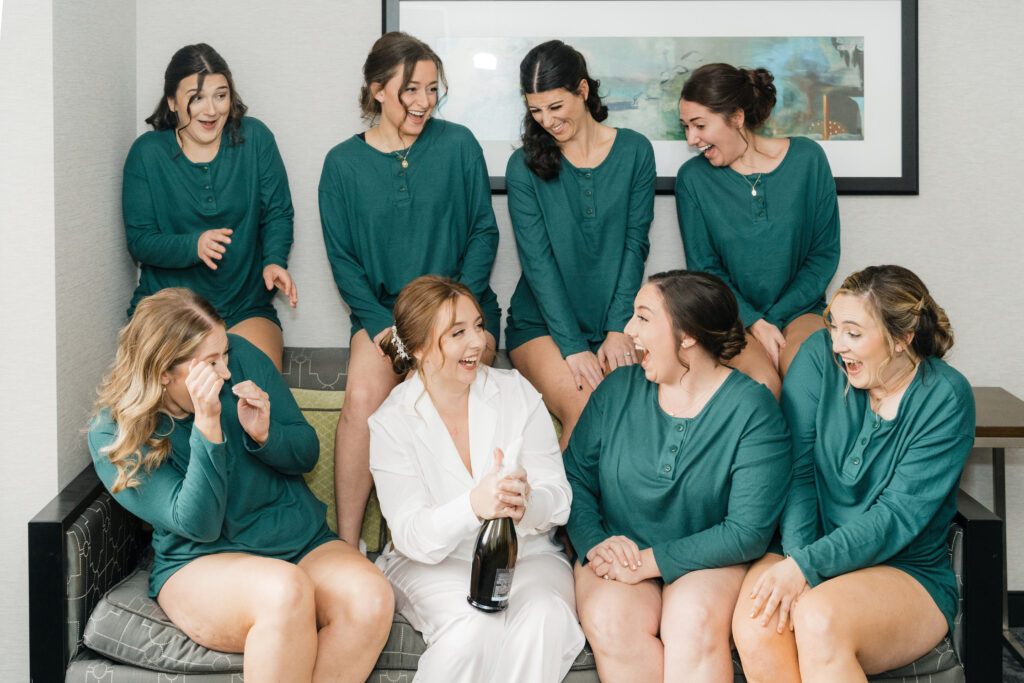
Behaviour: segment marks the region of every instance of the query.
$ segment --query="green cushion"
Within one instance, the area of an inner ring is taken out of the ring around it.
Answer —
[[[306,419],[315,430],[319,439],[320,451],[318,462],[312,471],[303,476],[312,493],[327,505],[326,520],[331,529],[337,533],[337,520],[334,477],[334,453],[335,433],[341,408],[344,401],[345,391],[328,391],[292,388],[292,393]],[[368,552],[379,552],[386,541],[384,524],[376,494],[372,489],[366,509],[361,535]]]

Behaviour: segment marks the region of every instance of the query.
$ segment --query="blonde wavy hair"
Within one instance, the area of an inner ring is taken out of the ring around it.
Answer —
[[[95,411],[108,410],[110,418],[117,428],[115,441],[101,450],[118,470],[118,477],[112,488],[113,493],[141,484],[136,476],[143,467],[147,472],[161,465],[170,450],[169,434],[155,434],[161,412],[163,396],[162,373],[191,358],[216,325],[224,326],[224,321],[207,300],[186,288],[167,288],[141,300],[128,324],[119,331],[117,356],[98,389]]]
[[[865,298],[871,313],[881,328],[888,350],[888,359],[883,363],[882,368],[894,359],[897,340],[913,336],[905,349],[909,358],[916,363],[926,357],[942,358],[954,344],[953,331],[946,313],[931,296],[926,286],[915,273],[904,267],[896,265],[870,266],[848,276],[833,296],[822,316],[827,327],[830,322],[830,311],[838,295],[846,294]]]

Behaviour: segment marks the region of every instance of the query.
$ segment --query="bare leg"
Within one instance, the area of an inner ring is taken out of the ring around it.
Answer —
[[[318,636],[318,646],[312,681],[342,681],[363,682],[369,676],[387,639],[393,621],[394,597],[390,583],[378,569],[351,546],[340,541],[333,541],[318,547],[303,558],[298,566],[308,574],[314,587]]]
[[[279,372],[282,370],[283,352],[284,345],[282,329],[270,320],[262,317],[254,317],[239,322],[226,331],[245,338],[266,354],[272,361]]]
[[[562,434],[558,444],[564,452],[572,432],[591,394],[590,386],[585,382],[582,391],[576,384],[569,366],[562,357],[558,347],[550,336],[543,336],[531,340],[509,351],[509,357],[514,367],[541,393],[547,409],[558,418],[562,425]]]
[[[801,596],[793,615],[802,678],[809,683],[821,681],[866,681],[866,674],[874,674],[905,665],[924,655],[941,640],[948,630],[945,618],[923,586],[908,574],[892,567],[875,566],[846,574],[827,581]]]
[[[803,342],[812,334],[825,326],[824,321],[820,315],[814,314],[806,314],[799,316],[787,325],[782,331],[787,343],[780,352],[780,374],[784,378],[792,361]]]
[[[354,547],[358,545],[366,505],[372,485],[372,479],[369,468],[369,431],[367,421],[401,379],[393,370],[389,359],[382,356],[365,330],[360,330],[352,339],[345,400],[340,414],[335,437],[335,483],[339,536]]]
[[[593,650],[600,680],[605,683],[663,680],[665,651],[658,634],[661,617],[661,589],[657,581],[648,580],[634,586],[598,577],[588,568],[576,563],[575,569],[577,608],[583,630]]]
[[[158,602],[173,622],[193,640],[207,648],[228,652],[244,652],[244,677],[247,682],[276,681],[291,682],[310,681],[317,652],[317,636],[313,585],[306,573],[294,564],[280,560],[235,553],[206,555],[192,561],[169,578],[158,595]]]
[[[769,553],[753,564],[743,581],[733,616],[733,637],[742,662],[745,676],[749,683],[801,683],[795,636],[787,627],[782,634],[777,633],[778,617],[777,611],[767,625],[761,627],[759,619],[751,618],[752,601],[749,596],[758,580],[768,569],[784,559],[781,555]]]
[[[744,373],[756,381],[765,385],[773,394],[777,401],[781,395],[781,380],[762,344],[752,335],[748,332],[746,336],[747,346],[735,357],[729,361],[728,365]]]
[[[664,661],[665,681],[686,681],[716,683],[731,683],[733,679],[730,639],[732,615],[746,568],[745,564],[713,569],[693,571],[664,586],[662,593],[661,637],[664,647]]]

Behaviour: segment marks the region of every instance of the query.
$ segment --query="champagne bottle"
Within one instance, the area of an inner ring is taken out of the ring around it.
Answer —
[[[518,549],[517,535],[511,518],[504,517],[485,520],[482,524],[475,544],[468,601],[472,606],[484,612],[493,613],[506,609],[512,584]],[[506,450],[499,476],[516,468],[522,439],[518,438]]]
[[[504,610],[507,606],[513,578],[518,548],[517,536],[511,519],[507,517],[484,520],[479,533],[474,550],[470,589],[468,601],[471,605],[484,612],[498,612]]]

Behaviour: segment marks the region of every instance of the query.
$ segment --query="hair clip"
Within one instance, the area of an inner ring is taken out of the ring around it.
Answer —
[[[394,323],[391,327],[392,335],[392,343],[394,346],[399,357],[405,360],[409,360],[410,357],[403,342],[399,336],[396,326]]]

